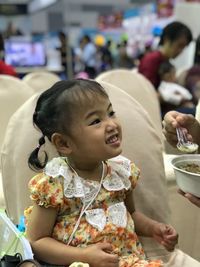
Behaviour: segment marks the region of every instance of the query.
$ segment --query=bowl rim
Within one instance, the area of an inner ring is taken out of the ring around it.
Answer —
[[[200,174],[189,172],[185,170],[179,168],[174,164],[179,163],[180,163],[184,162],[188,160],[189,161],[188,163],[192,160],[199,160],[199,165],[200,163],[200,153],[199,155],[197,154],[192,154],[194,155],[188,154],[182,154],[184,155],[179,155],[175,156],[172,160],[171,158],[171,164],[173,168],[174,169],[181,172],[198,177],[200,176]]]

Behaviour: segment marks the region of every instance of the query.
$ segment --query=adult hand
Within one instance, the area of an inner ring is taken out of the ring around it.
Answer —
[[[197,197],[189,193],[186,193],[179,189],[178,192],[186,198],[192,203],[198,207],[200,208],[200,198]]]
[[[163,121],[163,132],[167,140],[171,145],[176,146],[177,142],[176,128],[181,126],[184,130],[187,136],[188,140],[193,141],[198,144],[200,144],[200,125],[198,121],[193,116],[189,114],[185,114],[174,111],[171,111],[167,113],[166,114]]]
[[[89,247],[84,248],[85,260],[91,267],[119,267],[119,260],[118,255],[114,254],[112,254],[112,248],[111,244],[105,242],[103,243],[98,243],[93,245],[87,246]]]
[[[162,245],[169,251],[173,251],[175,247],[178,242],[178,235],[176,231],[171,225],[167,225],[162,223],[156,223],[153,230],[153,235],[152,235],[155,240]]]

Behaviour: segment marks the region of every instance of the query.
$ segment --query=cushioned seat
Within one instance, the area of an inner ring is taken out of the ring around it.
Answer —
[[[0,125],[1,129],[0,134],[0,149],[1,151],[1,146],[4,138],[5,136],[6,128],[9,120],[12,115],[25,101],[33,95],[33,90],[25,83],[19,79],[8,75],[0,75]],[[5,206],[4,199],[4,195],[3,195],[1,183],[2,183],[1,178],[1,174],[0,177],[0,207],[4,207]]]
[[[34,93],[31,87],[30,87],[20,79],[11,76],[5,75],[0,75],[0,122],[1,126],[0,137],[0,147],[1,149],[1,144],[4,138],[5,131],[7,126],[7,124],[11,116],[27,99],[31,97]]]
[[[35,92],[40,92],[47,89],[51,86],[56,82],[60,80],[60,77],[56,74],[51,72],[45,71],[37,71],[39,72],[34,72],[26,74],[23,78],[23,81],[27,83],[30,87],[32,87]]]

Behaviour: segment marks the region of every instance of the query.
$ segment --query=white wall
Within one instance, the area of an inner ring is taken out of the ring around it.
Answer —
[[[35,14],[30,15],[31,31],[34,32],[46,32],[44,33],[48,32],[48,20],[47,16],[48,16],[47,12],[44,10],[42,10],[42,11],[34,13]]]
[[[188,45],[178,57],[172,60],[170,60],[175,66],[177,70],[181,71],[182,70],[188,69],[194,65],[194,57],[196,45],[197,44],[193,41]]]
[[[32,27],[32,31],[42,31],[47,32],[51,29],[49,29],[48,20],[48,13],[52,12],[56,12],[60,13],[63,17],[64,24],[64,28],[70,27],[71,22],[72,23],[79,23],[82,28],[94,28],[97,26],[97,22],[98,14],[95,12],[82,12],[78,6],[73,4],[70,4],[70,2],[62,0],[60,0],[54,5],[53,5],[46,9],[39,12],[34,13],[30,15],[31,23]]]
[[[186,2],[182,2],[184,3],[177,3],[177,5],[175,7],[175,19],[180,21],[186,24],[192,31],[194,38],[198,38],[197,37],[200,33],[200,3],[190,2],[192,3]]]

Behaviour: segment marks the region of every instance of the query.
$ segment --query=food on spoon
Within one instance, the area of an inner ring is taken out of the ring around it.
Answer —
[[[177,145],[177,148],[181,151],[187,153],[192,153],[198,150],[198,145],[195,143],[191,143],[186,145],[181,144]]]

